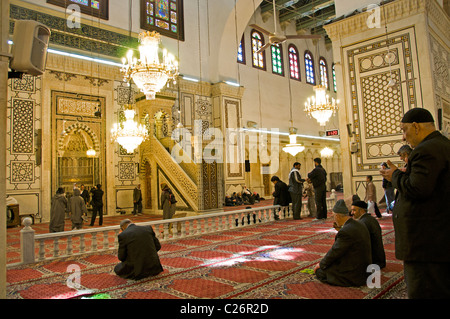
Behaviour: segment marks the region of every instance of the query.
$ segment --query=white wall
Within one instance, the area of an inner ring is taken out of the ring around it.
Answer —
[[[291,42],[297,46],[300,56],[301,82],[288,79],[288,68],[287,41],[283,46],[285,77],[272,74],[269,48],[266,52],[267,71],[254,69],[251,64],[251,45],[249,24],[255,23],[269,30],[274,30],[273,20],[271,16],[264,23],[258,7],[262,0],[185,0],[184,5],[184,15],[185,41],[179,41],[162,36],[162,45],[180,59],[180,73],[206,82],[215,83],[226,80],[238,82],[246,89],[242,99],[243,122],[244,126],[249,120],[254,121],[267,128],[277,128],[287,133],[290,125],[290,105],[289,82],[291,87],[294,126],[298,128],[298,134],[319,136],[319,131],[325,130],[313,119],[308,118],[303,110],[305,99],[313,94],[313,86],[305,83],[305,68],[302,57],[305,50],[310,50],[314,56],[317,75],[319,58],[312,40],[295,40]],[[82,23],[90,23],[96,26],[109,28],[128,35],[130,22],[130,4],[132,8],[132,30],[135,35],[140,32],[139,23],[140,5],[138,0],[109,0],[109,20],[101,20],[82,14]],[[328,65],[329,85],[332,86],[332,52],[330,48],[326,49],[324,41],[321,39],[319,53],[326,58]],[[44,7],[47,12],[51,10],[64,14],[65,10],[58,6],[47,4],[45,0],[14,0],[18,4],[25,2]],[[245,37],[247,65],[241,65],[236,62],[236,52],[243,33]],[[285,30],[286,34],[297,34],[294,21]],[[337,128],[336,114],[325,128],[327,129]],[[260,123],[260,110],[263,121]],[[330,95],[336,96],[331,89]]]

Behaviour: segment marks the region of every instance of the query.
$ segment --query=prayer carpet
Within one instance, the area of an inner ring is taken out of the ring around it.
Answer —
[[[391,217],[386,215],[379,221],[383,232],[383,238],[387,259],[387,267],[381,270],[380,285],[374,280],[371,286],[353,287],[340,287],[332,286],[319,282],[311,271],[331,247],[336,233],[332,226],[333,221],[330,214],[327,220],[315,220],[308,218],[297,220],[287,219],[260,225],[253,225],[240,229],[202,235],[192,238],[176,240],[164,243],[159,254],[164,270],[160,275],[136,281],[122,279],[114,274],[113,269],[118,262],[116,253],[98,253],[27,265],[15,266],[7,270],[7,299],[59,299],[80,298],[84,295],[105,294],[114,299],[295,299],[303,298],[312,299],[385,299],[404,298],[403,264],[394,257],[394,232]],[[78,278],[74,269],[78,270]]]

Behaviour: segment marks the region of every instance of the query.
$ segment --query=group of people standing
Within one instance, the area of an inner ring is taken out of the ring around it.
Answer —
[[[99,215],[99,225],[103,225],[103,195],[104,193],[100,184],[91,188],[90,193],[82,183],[79,188],[75,182],[73,190],[73,194],[68,200],[64,188],[59,187],[52,199],[51,204],[50,222],[49,227],[49,232],[59,232],[64,231],[66,214],[69,214],[72,224],[72,229],[81,229],[84,221],[87,221],[87,206],[92,205],[92,214],[90,226],[94,226],[97,214]]]
[[[279,176],[272,176],[271,181],[274,185],[274,190],[273,194],[274,200],[274,205],[280,205],[285,214],[285,210],[292,202],[293,219],[298,220],[302,219],[301,215],[302,205],[302,200],[304,196],[308,196],[308,202],[309,216],[318,219],[327,219],[326,189],[327,173],[321,164],[321,158],[314,158],[314,169],[308,174],[307,179],[303,179],[300,172],[301,163],[297,162],[294,163],[288,177],[289,185],[280,180]],[[275,214],[275,219],[280,218]]]

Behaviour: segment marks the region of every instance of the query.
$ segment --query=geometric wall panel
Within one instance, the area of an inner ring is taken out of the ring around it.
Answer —
[[[24,74],[20,80],[20,78],[16,78],[12,79],[12,85],[11,87],[12,91],[17,91],[24,92],[35,93],[35,77],[33,76]]]
[[[11,161],[11,183],[34,183],[34,162],[32,161]]]
[[[11,153],[16,154],[34,154],[34,100],[30,100],[15,98],[12,99],[11,134]]]
[[[135,173],[135,163],[133,162],[119,162],[119,180],[133,180],[136,178]]]
[[[353,176],[361,176],[370,174],[379,169],[379,164],[385,160],[399,161],[396,152],[400,146],[404,144],[399,124],[404,113],[413,107],[421,107],[423,103],[418,74],[418,52],[414,27],[410,27],[343,47],[344,51],[344,61],[348,96],[351,107],[349,122],[354,126],[354,141],[359,144],[360,150],[351,157]],[[391,76],[398,84],[392,87],[388,86]]]
[[[386,83],[388,83],[391,77],[390,72],[384,72],[361,78],[362,94],[362,99],[365,107],[364,112],[366,127],[366,138],[392,135],[395,134],[401,134],[399,123],[402,117],[402,107],[403,103],[401,90],[400,86],[396,89],[390,87],[386,88]],[[399,69],[391,71],[393,77],[400,83]]]

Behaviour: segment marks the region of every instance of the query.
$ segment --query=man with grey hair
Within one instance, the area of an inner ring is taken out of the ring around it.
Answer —
[[[151,276],[155,276],[163,271],[157,252],[161,249],[161,245],[154,232],[151,226],[140,226],[136,225],[129,219],[125,219],[120,222],[120,228],[122,232],[118,236],[119,245],[118,254],[118,258],[121,262],[115,266],[114,271],[117,275],[123,278],[137,280]]]

